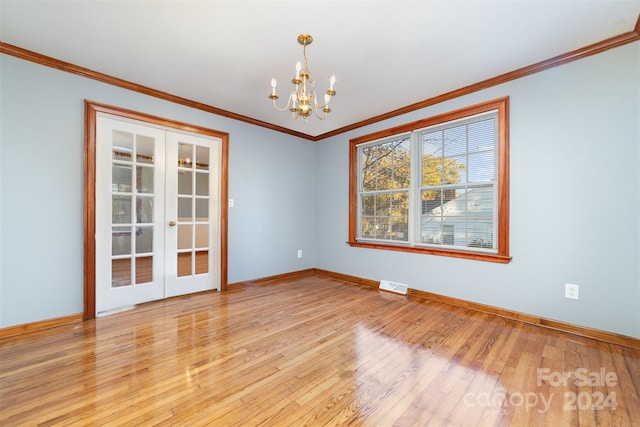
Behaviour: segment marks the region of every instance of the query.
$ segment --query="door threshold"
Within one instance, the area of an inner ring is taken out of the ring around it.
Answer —
[[[110,310],[103,311],[96,313],[96,318],[101,317],[103,317],[127,311],[134,309],[136,306],[134,305],[130,306],[118,308]]]

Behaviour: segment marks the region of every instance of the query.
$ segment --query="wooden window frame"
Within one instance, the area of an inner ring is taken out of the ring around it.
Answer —
[[[509,96],[496,99],[427,118],[351,139],[349,149],[349,211],[348,244],[353,247],[420,253],[501,263],[508,263],[511,259],[509,251]],[[358,177],[359,173],[358,156],[358,146],[364,143],[405,133],[491,111],[497,110],[498,114],[498,192],[497,199],[498,208],[497,253],[489,253],[457,249],[417,246],[379,242],[370,242],[357,239],[358,209]]]

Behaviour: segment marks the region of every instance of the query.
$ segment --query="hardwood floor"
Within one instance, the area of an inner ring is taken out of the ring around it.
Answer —
[[[225,293],[205,293],[146,304],[134,310],[77,324],[0,340],[0,425],[197,425],[252,426],[256,425],[471,426],[545,425],[552,426],[632,426],[640,421],[640,350],[608,344],[443,304],[387,293],[321,276],[310,276],[229,290]]]

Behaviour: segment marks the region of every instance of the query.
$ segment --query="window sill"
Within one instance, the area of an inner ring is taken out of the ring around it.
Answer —
[[[485,253],[453,250],[439,249],[402,245],[398,245],[357,241],[347,241],[346,243],[353,247],[357,247],[373,249],[391,250],[405,252],[419,253],[433,255],[444,256],[482,261],[501,263],[505,264],[510,262],[513,257],[506,255]]]

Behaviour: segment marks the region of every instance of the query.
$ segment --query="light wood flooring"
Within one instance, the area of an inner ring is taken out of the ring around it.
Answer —
[[[0,340],[0,425],[58,425],[301,426],[348,425],[371,426],[593,426],[640,426],[640,351],[529,325],[470,310],[379,291],[322,276],[311,276],[237,288],[224,293],[206,293],[145,304],[134,310],[76,324]]]

